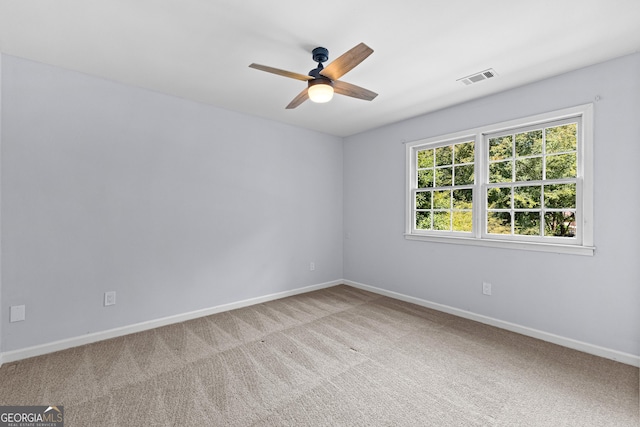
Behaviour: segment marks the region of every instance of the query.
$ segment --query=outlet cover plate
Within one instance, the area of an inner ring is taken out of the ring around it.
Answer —
[[[110,292],[105,292],[104,297],[104,306],[116,305],[116,292],[114,291],[108,291]]]
[[[492,294],[491,283],[483,282],[482,287],[482,293],[489,296]]]
[[[26,317],[26,310],[25,305],[19,305],[17,306],[11,306],[10,309],[10,322],[13,322],[24,321]]]

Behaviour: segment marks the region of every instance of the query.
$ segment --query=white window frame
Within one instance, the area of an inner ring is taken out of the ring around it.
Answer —
[[[526,250],[593,256],[595,249],[593,242],[593,104],[586,104],[524,118],[489,125],[454,133],[406,143],[406,193],[405,238],[411,240]],[[581,134],[578,139],[577,158],[576,220],[579,232],[575,239],[558,238],[548,237],[534,241],[526,236],[503,236],[484,233],[487,213],[485,196],[488,182],[487,136],[505,131],[539,125],[571,118],[581,118]],[[469,233],[431,230],[416,230],[414,222],[414,191],[417,187],[416,160],[416,152],[422,149],[452,144],[464,140],[475,140],[475,184],[473,190],[473,231]]]

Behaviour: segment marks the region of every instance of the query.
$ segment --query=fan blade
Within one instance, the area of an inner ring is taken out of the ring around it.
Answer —
[[[320,74],[333,80],[337,80],[364,60],[374,51],[362,42],[339,57],[323,69]]]
[[[286,109],[291,109],[295,108],[301,104],[309,98],[308,93],[308,89],[306,88],[296,96],[286,107]]]
[[[268,72],[286,77],[293,78],[298,80],[307,81],[313,79],[313,77],[276,68],[271,67],[263,65],[253,63],[248,66],[252,68]]]
[[[334,92],[339,94],[370,101],[374,99],[378,94],[369,90],[363,88],[352,84],[341,81],[334,81],[333,84]]]

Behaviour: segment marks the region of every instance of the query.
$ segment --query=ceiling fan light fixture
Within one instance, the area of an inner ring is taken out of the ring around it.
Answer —
[[[316,78],[308,82],[308,95],[310,100],[316,103],[325,103],[330,101],[333,97],[334,91],[332,83],[329,79],[321,78]]]

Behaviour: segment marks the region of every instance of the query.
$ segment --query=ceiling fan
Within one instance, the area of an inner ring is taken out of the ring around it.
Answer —
[[[285,109],[294,109],[308,99],[318,103],[328,102],[332,99],[334,92],[339,94],[370,101],[376,97],[377,93],[371,91],[349,83],[338,80],[342,76],[359,64],[374,51],[363,43],[361,43],[349,50],[325,67],[322,64],[328,60],[328,50],[320,46],[312,50],[312,59],[319,64],[316,68],[310,71],[308,75],[301,74],[267,66],[253,63],[248,66],[252,68],[303,81],[307,81],[308,87],[301,92],[287,105]]]

